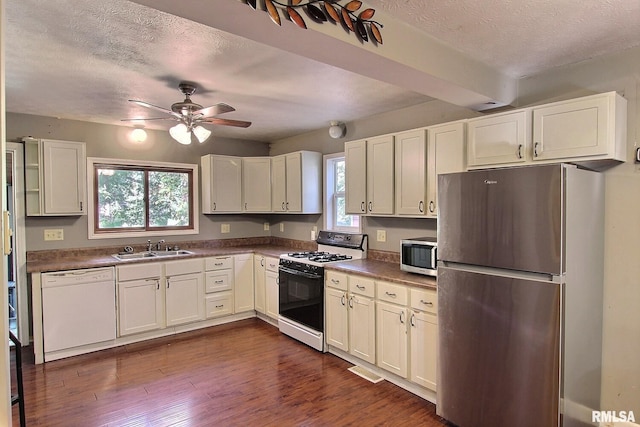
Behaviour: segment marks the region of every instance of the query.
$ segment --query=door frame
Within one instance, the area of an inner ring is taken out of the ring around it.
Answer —
[[[15,264],[16,292],[17,306],[18,338],[23,345],[28,345],[30,339],[29,332],[29,306],[28,301],[29,293],[27,280],[26,263],[26,247],[25,224],[26,215],[25,208],[24,156],[24,144],[12,142],[7,142],[5,152],[11,152],[13,159],[13,195],[7,193],[7,199],[13,196],[13,215],[10,220],[13,226],[13,249]]]

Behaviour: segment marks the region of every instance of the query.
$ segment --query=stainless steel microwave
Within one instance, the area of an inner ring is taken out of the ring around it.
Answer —
[[[437,275],[437,243],[435,238],[431,237],[421,237],[401,240],[400,258],[401,270],[436,277]]]

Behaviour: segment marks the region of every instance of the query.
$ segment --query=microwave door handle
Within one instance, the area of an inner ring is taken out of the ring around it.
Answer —
[[[437,251],[437,247],[433,247],[433,249],[431,252],[431,265],[433,269],[437,268],[437,264],[436,263],[437,257],[436,255]]]

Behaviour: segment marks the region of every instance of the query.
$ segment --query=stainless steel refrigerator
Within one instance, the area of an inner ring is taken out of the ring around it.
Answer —
[[[566,165],[544,165],[439,175],[438,181],[438,357],[437,414],[460,427],[515,427],[576,426],[591,421],[591,411],[600,409],[603,291],[604,227],[604,182],[601,174]]]

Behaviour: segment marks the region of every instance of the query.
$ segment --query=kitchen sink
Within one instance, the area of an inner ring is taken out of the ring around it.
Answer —
[[[151,258],[161,258],[193,254],[193,252],[186,250],[172,250],[170,251],[148,251],[144,252],[132,253],[116,254],[112,255],[115,259],[123,261],[126,260],[131,260]]]

